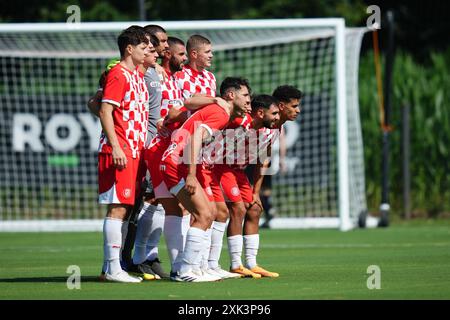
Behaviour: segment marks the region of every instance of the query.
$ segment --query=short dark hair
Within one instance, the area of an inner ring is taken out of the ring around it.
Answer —
[[[140,44],[140,43],[144,43],[148,44],[149,42],[148,38],[146,37],[146,33],[142,27],[135,25],[133,25],[128,28],[122,31],[120,35],[118,36],[117,43],[119,48],[120,54],[123,59],[124,56],[126,47],[129,45],[136,46]]]
[[[251,93],[251,89],[248,80],[244,78],[240,77],[226,77],[222,82],[220,88],[220,92],[221,96],[223,96],[227,94],[230,90],[240,90],[242,86],[244,86],[248,88],[249,93]]]
[[[195,34],[191,36],[190,36],[187,42],[186,47],[188,53],[195,49],[199,48],[202,44],[203,45],[211,44],[211,41],[202,35]]]
[[[278,101],[287,103],[292,99],[299,99],[303,98],[303,93],[295,87],[290,85],[282,85],[278,87],[277,87],[272,94]]]
[[[252,111],[255,111],[261,108],[266,110],[270,108],[270,106],[274,104],[276,105],[278,103],[277,99],[270,95],[264,94],[259,94],[261,95],[256,95],[252,98],[251,105]]]
[[[160,42],[158,38],[154,35],[153,34],[149,34],[150,40],[150,41],[155,48],[158,46],[159,46]]]
[[[154,35],[159,32],[166,33],[167,33],[165,29],[162,27],[158,25],[145,25],[144,28],[146,32],[152,35]]]
[[[185,46],[185,45],[184,41],[180,39],[175,37],[169,36],[168,39],[168,45],[171,46],[176,44],[180,45]]]

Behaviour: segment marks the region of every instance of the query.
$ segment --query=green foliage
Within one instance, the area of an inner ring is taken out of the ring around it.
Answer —
[[[362,0],[347,0],[338,2],[329,0],[317,1],[278,0],[268,0],[264,1],[253,1],[253,5],[249,7],[245,10],[235,11],[232,18],[266,18],[270,19],[275,18],[301,18],[324,17],[345,17],[347,25],[356,25],[367,16],[366,11],[366,6]]]
[[[70,15],[67,11],[67,8],[72,5],[76,5],[80,7],[81,22],[94,21],[132,21],[137,20],[137,1],[125,2],[118,0],[98,0],[94,1],[88,0],[68,0],[60,1],[50,0],[32,1],[19,0],[7,3],[2,8],[0,15],[0,22],[65,22]]]
[[[433,217],[441,213],[450,211],[450,168],[449,164],[450,152],[450,94],[447,89],[450,85],[449,67],[450,63],[450,49],[442,53],[430,53],[427,63],[419,64],[408,53],[398,52],[395,58],[394,66],[391,123],[394,129],[391,134],[390,180],[390,201],[394,211],[398,213],[402,208],[402,169],[401,146],[402,106],[410,105],[410,115],[411,155],[410,159],[411,181],[411,193],[412,206],[414,213],[420,215],[425,213]],[[361,58],[360,71],[360,101],[361,115],[364,143],[367,189],[369,206],[372,211],[377,211],[380,203],[381,185],[381,146],[382,133],[380,127],[380,120],[376,87],[374,58],[371,52]]]
[[[257,19],[264,18],[280,18],[345,17],[348,25],[358,25],[367,15],[365,10],[367,6],[363,0],[342,0],[338,2],[330,0],[317,1],[313,0],[302,1],[294,0],[250,0],[246,1],[230,0],[226,1],[220,0],[173,0],[169,1],[163,0],[145,0],[145,6],[146,16],[149,21],[224,19],[251,18]],[[65,21],[69,15],[65,12],[69,5],[78,5],[81,10],[81,21],[135,21],[139,18],[137,1],[126,2],[118,0],[66,0],[62,1],[44,0],[37,2],[31,2],[24,4],[25,0],[19,0],[5,4],[0,15],[0,21],[9,22],[16,22],[23,21],[32,22]]]

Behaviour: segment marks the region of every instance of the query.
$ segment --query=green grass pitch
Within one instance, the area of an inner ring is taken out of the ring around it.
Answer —
[[[195,300],[216,299],[220,300],[247,299],[287,300],[296,299],[450,299],[450,221],[414,221],[410,223],[397,223],[387,228],[381,229],[354,230],[347,233],[334,230],[262,230],[258,262],[268,269],[279,272],[281,277],[274,279],[235,279],[212,283],[176,283],[168,281],[149,281],[137,284],[103,283],[97,281],[102,261],[102,233],[0,233],[0,299],[124,299]],[[69,265],[78,265],[81,270],[81,289],[68,290],[66,283],[68,275],[66,271]],[[379,266],[381,288],[369,290],[367,285],[370,275],[367,270],[370,265]],[[166,249],[163,241],[159,249],[164,268],[169,269]],[[230,265],[225,242],[221,262],[223,267]]]

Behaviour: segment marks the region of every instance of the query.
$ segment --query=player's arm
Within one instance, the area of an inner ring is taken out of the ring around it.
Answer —
[[[171,108],[170,108],[165,120],[167,123],[178,122],[184,122],[188,117],[190,113],[188,110],[185,110],[181,107],[183,106],[175,106]]]
[[[253,190],[253,201],[257,203],[261,208],[262,210],[262,204],[259,196],[262,185],[265,175],[265,174],[269,167],[270,162],[271,150],[271,144],[269,144],[268,149],[268,158],[261,162],[259,158],[258,161],[255,167],[253,174],[253,179],[254,183]]]
[[[190,113],[186,110],[183,110],[182,106],[173,106],[173,107],[169,109],[167,115],[157,120],[156,125],[158,133],[164,137],[166,137],[170,135],[170,130],[167,129],[167,124],[175,122],[179,122],[184,123],[187,119],[188,118]]]
[[[287,172],[286,159],[287,150],[286,141],[286,137],[284,127],[281,127],[280,140],[280,168],[282,173],[286,173]]]
[[[190,113],[189,111],[193,111],[198,109],[203,106],[215,103],[224,108],[228,107],[228,103],[220,97],[213,97],[197,94],[189,98],[184,101],[184,106],[189,110],[183,110],[182,106],[178,106],[170,108],[166,117],[165,120],[166,123],[177,122],[184,122],[189,117]]]
[[[88,101],[87,106],[90,112],[97,117],[99,117],[99,112],[103,95],[103,92],[100,88]]]
[[[202,145],[203,138],[210,134],[204,126],[200,125],[194,132],[192,136],[191,142],[189,148],[190,146],[190,157],[188,167],[188,174],[186,178],[185,188],[190,195],[195,194],[198,183],[196,176],[197,161],[199,156]]]
[[[105,134],[112,148],[112,152],[113,162],[116,167],[120,169],[126,167],[127,161],[126,155],[120,146],[115,130],[114,126],[114,122],[112,114],[114,109],[114,105],[106,102],[102,102],[101,107],[99,111],[99,116],[102,127]]]
[[[110,69],[120,62],[121,61],[117,59],[113,59],[108,62],[106,69],[101,75],[98,82],[99,87],[97,91],[88,101],[87,105],[90,112],[97,117],[99,117],[99,111],[101,106],[101,102],[103,95],[103,89],[105,85],[107,75]]]
[[[229,104],[226,101],[219,97],[214,97],[208,96],[201,94],[196,94],[191,97],[186,99],[185,98],[184,105],[185,107],[190,110],[196,110],[206,105],[213,104],[217,104],[223,107],[226,107],[225,104]]]
[[[164,82],[168,81],[169,78],[167,73],[162,66],[161,66],[157,63],[155,66],[155,70],[162,80]]]

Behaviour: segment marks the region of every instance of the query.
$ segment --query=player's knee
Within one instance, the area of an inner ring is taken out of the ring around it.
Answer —
[[[245,206],[241,203],[240,204],[236,203],[231,207],[231,214],[233,217],[234,218],[241,220],[243,220],[244,216],[245,216],[246,210]]]
[[[214,220],[214,216],[211,211],[205,210],[198,212],[198,213],[195,218],[195,219],[202,227],[206,228],[210,227],[212,223]]]
[[[220,206],[217,211],[217,214],[214,220],[222,222],[226,222],[229,216],[229,211],[227,207],[225,206]]]
[[[262,211],[260,207],[258,206],[254,206],[250,207],[246,214],[246,219],[251,220],[257,220],[260,218]]]
[[[128,206],[122,205],[112,204],[108,206],[107,216],[114,219],[118,219],[123,220],[127,218],[127,214],[129,210]]]
[[[210,213],[210,215],[213,222],[217,217],[219,213],[218,212],[217,208],[215,206],[211,206]]]

